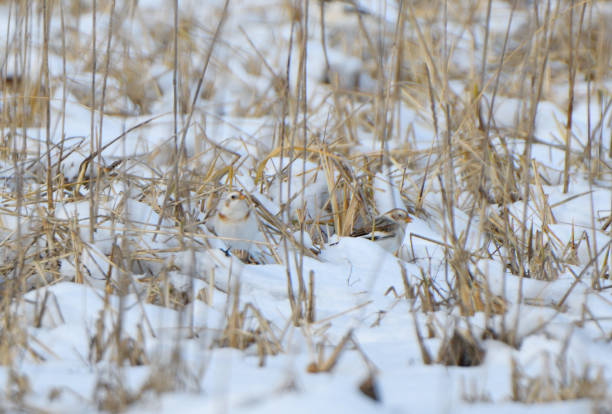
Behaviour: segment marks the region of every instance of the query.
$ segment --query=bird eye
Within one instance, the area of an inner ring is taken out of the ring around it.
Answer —
[[[235,200],[239,197],[235,194],[233,194],[229,197],[233,200]]]

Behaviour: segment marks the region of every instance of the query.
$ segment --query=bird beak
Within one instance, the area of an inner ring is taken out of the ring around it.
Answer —
[[[238,196],[240,200],[245,200],[246,198],[246,197],[243,193],[239,193],[239,196]]]
[[[411,217],[407,215],[403,220],[406,224],[412,222],[412,218]]]

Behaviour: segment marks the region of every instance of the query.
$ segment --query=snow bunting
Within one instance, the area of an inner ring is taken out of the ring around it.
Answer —
[[[245,195],[238,191],[231,191],[219,203],[217,210],[211,221],[211,224],[215,233],[225,244],[227,248],[227,252],[237,250],[246,252],[250,251],[253,241],[258,240],[259,232],[257,220],[253,211]]]
[[[351,234],[352,237],[362,237],[376,242],[386,250],[396,253],[402,242],[404,237],[406,224],[411,222],[412,220],[407,211],[398,207],[388,211],[382,215],[377,217],[371,222],[358,224]]]

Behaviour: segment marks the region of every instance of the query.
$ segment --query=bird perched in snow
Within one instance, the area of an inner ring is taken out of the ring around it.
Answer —
[[[404,237],[406,225],[412,221],[412,219],[406,210],[399,208],[395,208],[375,218],[371,222],[361,223],[356,225],[351,235],[353,237],[361,237],[376,242],[386,250],[396,253],[402,242]]]
[[[249,253],[252,247],[253,241],[259,240],[259,230],[257,220],[254,212],[244,194],[238,191],[232,191],[222,198],[218,205],[215,213],[210,222],[215,233],[224,243],[227,249],[226,254],[232,251],[241,251]]]

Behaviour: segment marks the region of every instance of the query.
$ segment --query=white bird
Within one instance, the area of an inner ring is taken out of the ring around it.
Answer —
[[[398,208],[394,208],[375,218],[370,222],[357,224],[350,236],[355,237],[361,237],[376,242],[385,249],[395,254],[398,250],[402,243],[404,238],[406,225],[412,221],[412,219],[406,210]]]
[[[215,233],[224,243],[227,249],[226,254],[230,251],[240,251],[252,253],[253,241],[257,241],[261,239],[257,221],[255,214],[244,194],[238,191],[232,191],[227,194],[219,203],[215,214],[210,222]]]

